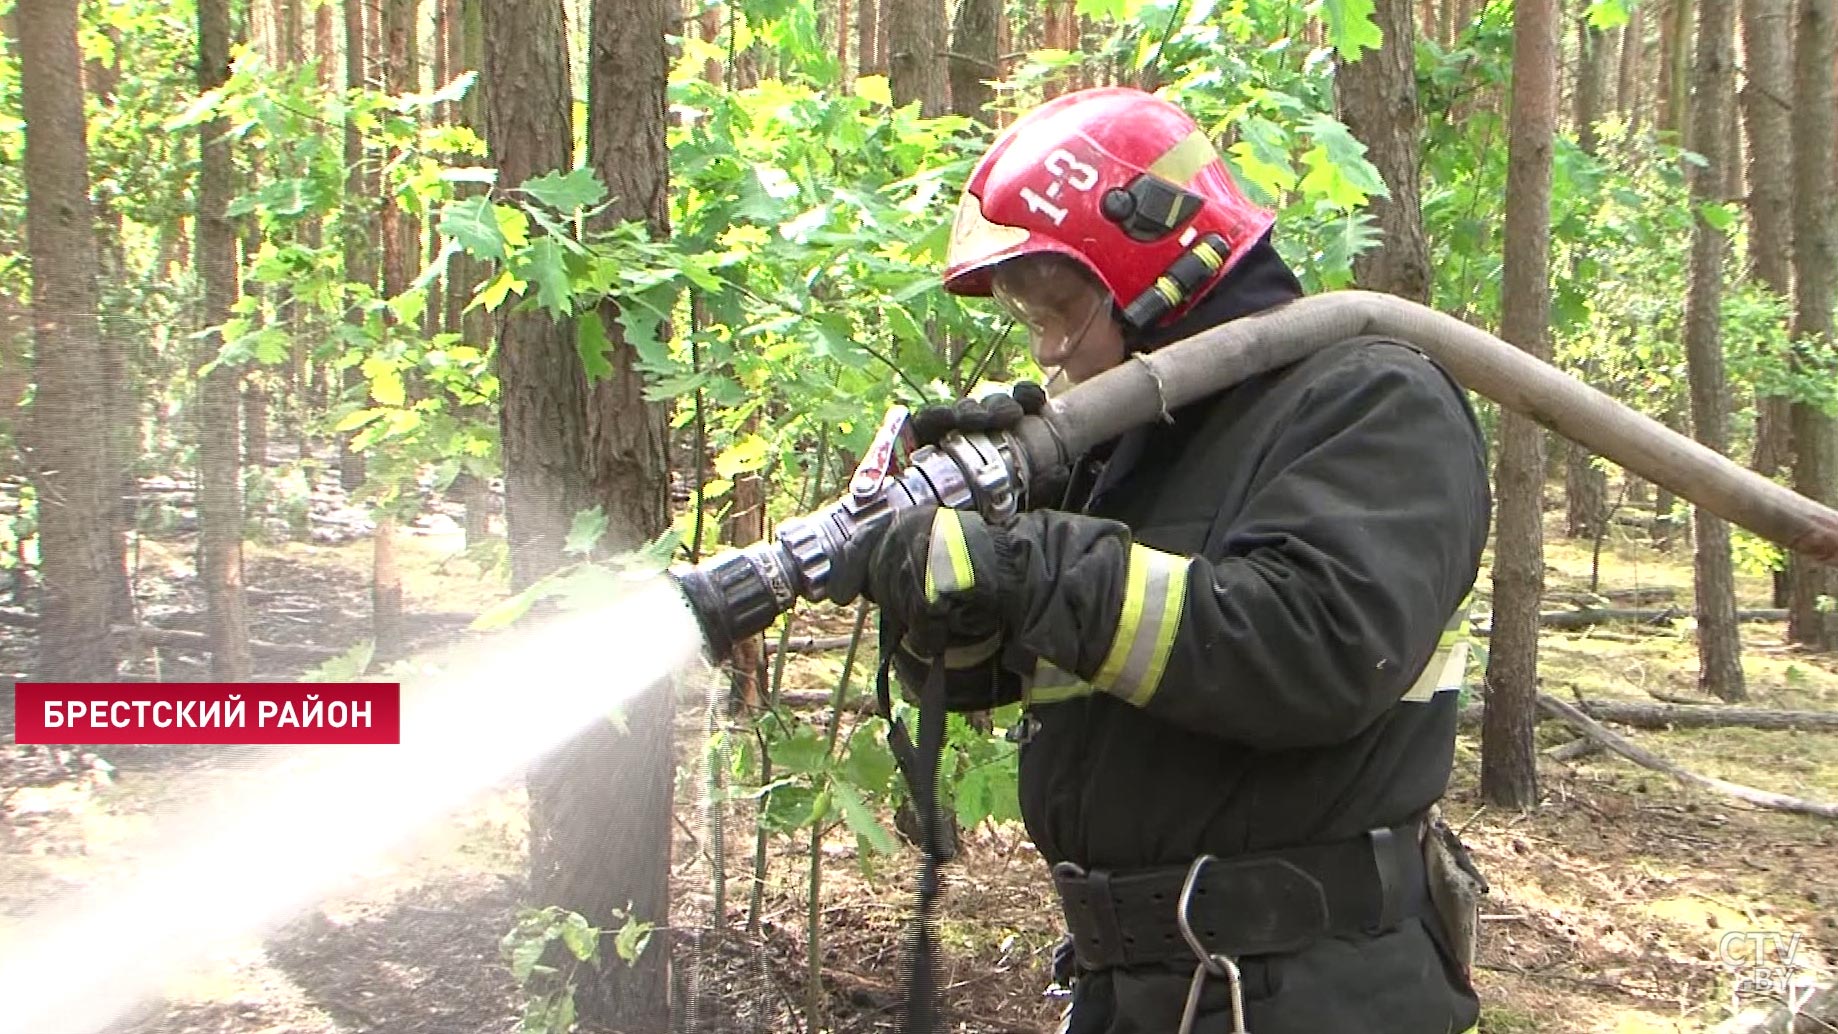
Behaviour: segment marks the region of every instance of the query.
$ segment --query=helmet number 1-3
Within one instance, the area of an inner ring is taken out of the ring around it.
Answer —
[[[1053,177],[1045,189],[1045,198],[1030,187],[1023,187],[1019,193],[1030,209],[1048,217],[1057,225],[1063,224],[1068,209],[1051,201],[1060,194],[1065,185],[1082,192],[1088,192],[1098,183],[1098,171],[1092,166],[1079,160],[1064,148],[1054,150],[1043,163],[1046,170]]]

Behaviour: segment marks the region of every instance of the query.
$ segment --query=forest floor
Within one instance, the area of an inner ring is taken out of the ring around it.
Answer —
[[[1779,934],[1767,950],[1815,973],[1828,982],[1838,959],[1838,823],[1754,809],[1600,753],[1569,762],[1540,758],[1542,803],[1530,813],[1502,813],[1478,801],[1478,729],[1459,740],[1454,784],[1444,807],[1493,884],[1481,930],[1482,1031],[1629,1034],[1708,1030],[1727,1015],[1740,978],[1725,938]],[[522,787],[506,783],[365,875],[354,890],[265,937],[233,945],[116,1028],[117,1034],[271,1034],[512,1032],[521,1004],[498,944],[519,910],[526,833]],[[31,748],[11,744],[11,691],[0,706],[0,943],[42,902],[122,869],[121,845],[153,828],[158,816],[237,776],[244,757],[231,748]],[[741,806],[730,812],[726,916],[714,922],[705,849],[708,829],[689,778],[678,798],[676,953],[679,990],[714,1030],[805,1030],[808,836],[773,839],[756,934],[747,934],[753,825]],[[965,832],[963,861],[950,867],[942,909],[945,991],[957,1032],[1050,1032],[1060,1005],[1042,995],[1059,920],[1039,862],[1019,825],[989,824]],[[820,914],[823,1030],[849,1032],[895,1030],[912,854],[864,868],[846,830],[826,841]],[[345,532],[251,546],[248,561],[257,639],[346,649],[366,636],[369,548],[354,518]],[[1694,696],[1696,659],[1689,618],[1664,626],[1608,626],[1544,636],[1543,688],[1554,695],[1637,701]],[[1642,745],[1699,772],[1802,797],[1838,801],[1838,733],[1717,729],[1626,733]],[[399,551],[414,636],[430,646],[462,636],[465,618],[494,602],[493,582],[459,553],[458,527],[443,517],[406,535]],[[1838,659],[1786,648],[1779,623],[1744,625],[1745,666],[1754,707],[1838,711]],[[189,556],[196,541],[181,524],[140,542],[142,617],[168,628],[198,628],[202,612]],[[1601,588],[1654,591],[1689,612],[1690,553],[1662,554],[1617,530],[1602,557]],[[1550,608],[1563,605],[1589,584],[1589,550],[1549,536]],[[828,690],[841,656],[804,654],[788,664],[787,689]],[[140,658],[139,674],[204,678],[200,656],[168,648]],[[705,715],[685,698],[677,741],[693,772]],[[0,665],[20,672],[32,646],[27,632],[0,628]],[[798,632],[834,633],[845,622],[816,608],[800,619]],[[1768,606],[1766,579],[1741,579],[1742,607]],[[267,675],[299,675],[308,665],[257,656]],[[1553,748],[1573,735],[1553,722],[1539,727],[1540,748]]]

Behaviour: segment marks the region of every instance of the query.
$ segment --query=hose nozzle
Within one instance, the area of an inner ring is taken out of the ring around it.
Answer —
[[[904,428],[904,409],[895,409],[854,476],[849,494],[815,512],[783,522],[773,540],[718,555],[697,565],[680,567],[672,571],[701,624],[712,658],[726,659],[736,643],[762,632],[800,599],[825,600],[833,563],[852,542],[881,528],[899,512],[920,504],[979,509],[992,520],[1006,520],[1016,513],[1026,470],[1016,446],[1007,436],[953,434],[937,445],[917,449],[897,476],[890,473],[892,441]]]

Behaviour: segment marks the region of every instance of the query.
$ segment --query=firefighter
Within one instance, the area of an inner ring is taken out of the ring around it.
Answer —
[[[910,686],[940,665],[949,709],[980,710],[1020,700],[1020,803],[1026,826],[1047,864],[1069,934],[1070,1034],[1254,1031],[1258,1034],[1452,1034],[1474,1028],[1478,1009],[1470,978],[1473,897],[1442,893],[1454,838],[1427,818],[1451,774],[1460,665],[1447,663],[1487,534],[1490,506],[1483,438],[1462,390],[1434,363],[1403,342],[1356,338],[1218,393],[1092,451],[1064,484],[1005,527],[942,508],[909,511],[838,558],[831,595],[866,594],[904,636],[895,665]],[[1159,346],[1299,297],[1301,288],[1270,242],[1274,217],[1239,192],[1206,134],[1176,106],[1141,91],[1107,88],[1067,94],[1031,112],[1002,133],[971,175],[953,229],[944,283],[955,294],[992,297],[1027,330],[1034,358],[1075,384]],[[932,434],[954,423],[1004,424],[1038,396],[926,419]]]

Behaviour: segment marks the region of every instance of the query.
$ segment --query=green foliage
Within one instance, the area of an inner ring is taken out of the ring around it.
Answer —
[[[518,1029],[526,1034],[567,1034],[576,1028],[575,992],[580,965],[597,969],[602,965],[601,948],[606,932],[589,924],[580,914],[555,906],[521,911],[513,928],[500,940],[500,950],[525,1000]],[[611,936],[615,954],[625,964],[634,964],[648,944],[654,925],[634,919],[627,910],[614,909],[612,918],[622,924]],[[544,962],[544,958],[563,961],[563,968]]]
[[[811,828],[826,829],[841,821],[856,836],[859,854],[865,866],[873,856],[889,854],[897,849],[892,835],[878,819],[869,804],[891,804],[899,790],[893,777],[897,766],[884,738],[885,724],[876,719],[861,724],[848,736],[840,753],[833,749],[822,730],[814,725],[771,716],[759,723],[773,767],[774,781],[745,793],[762,798],[761,822],[780,835]],[[744,770],[736,773],[742,781],[753,776]]]
[[[1319,0],[1316,10],[1327,28],[1329,42],[1343,59],[1357,60],[1364,49],[1376,49],[1383,44],[1383,34],[1372,20],[1375,9],[1374,0]]]

